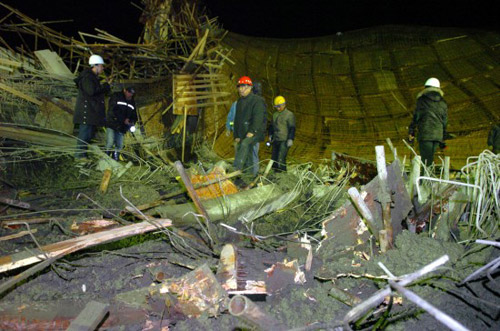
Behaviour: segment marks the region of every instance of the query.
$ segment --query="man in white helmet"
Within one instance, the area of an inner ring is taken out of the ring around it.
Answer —
[[[433,163],[434,155],[438,147],[445,148],[444,140],[447,136],[446,129],[448,119],[447,112],[448,107],[446,102],[443,98],[444,94],[440,87],[440,83],[438,79],[434,78],[429,78],[425,83],[425,87],[417,96],[417,100],[412,122],[409,127],[409,141],[413,142],[416,132],[419,144],[419,150],[423,163],[429,166]]]
[[[77,150],[75,157],[80,159],[86,157],[87,145],[90,141],[95,131],[96,127],[105,125],[105,93],[110,91],[109,79],[106,83],[101,84],[99,80],[99,76],[104,70],[104,62],[102,57],[98,55],[90,55],[89,62],[90,67],[83,70],[78,77],[74,80],[78,89],[78,95],[75,108],[73,122],[79,125],[77,146]]]

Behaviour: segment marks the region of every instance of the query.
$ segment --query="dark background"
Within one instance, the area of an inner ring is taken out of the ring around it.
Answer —
[[[211,17],[217,16],[223,27],[233,32],[255,36],[285,38],[321,36],[381,25],[393,24],[429,26],[473,28],[500,31],[499,15],[494,1],[479,0],[475,1],[464,0],[450,1],[433,0],[429,1],[379,0],[311,0],[307,1],[251,0],[204,0]],[[142,31],[142,25],[138,22],[142,11],[131,4],[141,5],[141,0],[74,0],[0,0],[2,2],[20,10],[28,16],[44,21],[67,19],[73,19],[73,23],[58,23],[49,25],[56,31],[60,31],[69,36],[77,36],[78,31],[95,34],[94,28],[99,28],[130,42],[135,42]],[[4,8],[0,7],[1,19],[7,12]]]

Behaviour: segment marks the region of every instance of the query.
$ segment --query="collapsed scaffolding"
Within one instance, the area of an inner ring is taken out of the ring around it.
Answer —
[[[91,52],[99,52],[110,62],[111,76],[121,83],[143,85],[145,107],[140,110],[146,137],[133,137],[137,142],[127,154],[130,162],[126,164],[113,162],[96,146],[91,146],[92,162],[78,169],[72,187],[58,186],[70,192],[69,197],[52,193],[82,214],[73,215],[68,211],[61,212],[45,193],[51,191],[49,186],[31,184],[32,191],[19,192],[9,178],[1,178],[6,190],[2,192],[2,231],[13,231],[25,226],[26,230],[1,238],[7,241],[29,235],[35,245],[26,252],[5,254],[0,260],[0,271],[4,273],[36,264],[1,284],[0,292],[5,292],[49,266],[57,271],[63,258],[94,246],[154,231],[167,238],[175,253],[188,259],[168,257],[170,262],[195,270],[176,278],[155,274],[156,285],[143,289],[141,298],[159,297],[168,311],[172,306],[184,316],[218,316],[226,310],[263,329],[270,325],[288,329],[286,321],[277,322],[247,308],[252,306],[247,299],[236,296],[229,302],[228,295],[245,293],[277,296],[286,285],[302,286],[313,278],[335,282],[342,278],[363,278],[386,282],[390,285],[364,304],[350,292],[332,285],[329,296],[349,306],[357,306],[339,322],[324,316],[323,323],[311,324],[303,329],[333,327],[342,324],[346,330],[356,325],[376,325],[385,319],[379,312],[391,311],[392,299],[388,305],[378,305],[392,289],[408,294],[403,287],[414,277],[395,277],[386,267],[382,276],[361,271],[358,265],[389,254],[397,247],[396,238],[409,238],[401,225],[430,239],[471,244],[477,239],[498,237],[499,205],[498,201],[500,164],[498,155],[485,151],[454,175],[449,173],[449,161],[443,160],[442,172],[436,177],[437,169],[426,169],[416,156],[411,169],[406,169],[399,160],[387,167],[383,147],[377,147],[377,163],[365,164],[337,153],[323,163],[294,165],[289,171],[290,183],[285,184],[286,175],[281,177],[269,173],[270,163],[253,184],[254,188],[229,193],[230,179],[241,173],[225,173],[230,166],[218,163],[208,148],[200,153],[200,161],[187,172],[181,163],[172,161],[184,158],[184,149],[177,155],[165,148],[161,117],[171,110],[177,117],[172,126],[185,143],[189,116],[208,116],[206,110],[226,103],[229,96],[221,86],[229,83],[217,70],[229,60],[229,50],[221,49],[219,42],[225,33],[217,32],[216,21],[199,14],[194,5],[182,1],[181,11],[174,11],[172,2],[145,2],[146,30],[143,43],[129,44],[100,30],[97,36],[81,33],[82,40],[97,39],[107,43],[90,44],[69,39],[12,9],[8,17],[20,19],[20,23],[7,24],[4,28],[29,34],[58,47],[57,52],[71,75]],[[70,75],[62,78],[44,64],[47,54],[7,48],[2,55],[2,94],[1,106],[2,128],[1,166],[10,174],[16,174],[15,165],[29,164],[27,174],[34,175],[44,167],[55,167],[58,162],[71,166],[75,142],[65,121],[57,132],[42,129],[55,127],[54,113],[71,116],[71,98],[75,96]],[[273,250],[286,244],[288,254],[297,260],[271,263],[265,281],[247,279],[241,269],[243,259],[231,245],[222,245],[233,234],[253,247]],[[40,245],[35,235],[39,223],[61,229],[69,239]],[[88,308],[97,307],[104,314],[96,314],[91,323],[100,323],[108,310],[119,316],[119,309],[89,302]],[[499,267],[496,259],[469,277],[459,279],[465,284],[488,268],[488,277]],[[277,223],[277,215],[282,216],[282,231],[269,233],[269,223]],[[335,264],[346,255],[353,261],[343,271]],[[136,197],[138,184],[150,185],[155,189]],[[99,200],[114,194],[120,203],[106,204]],[[360,186],[357,181],[365,167],[371,169]],[[64,323],[90,323],[83,318],[72,317]],[[217,124],[203,133],[217,136]],[[47,204],[38,205],[33,195],[42,197]],[[312,263],[320,258],[325,259],[320,269]],[[204,201],[201,189],[207,187],[209,197]],[[376,306],[373,315],[360,316]],[[350,200],[346,200],[346,189],[350,186]],[[305,292],[304,296],[313,303],[314,298]],[[34,304],[25,314],[37,311]],[[460,259],[455,257],[452,263],[457,266]],[[422,259],[421,266],[433,261]],[[178,174],[181,180],[172,180]]]

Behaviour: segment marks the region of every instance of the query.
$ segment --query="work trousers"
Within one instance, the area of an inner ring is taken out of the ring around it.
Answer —
[[[235,168],[239,170],[250,171],[255,175],[257,174],[258,170],[258,153],[257,156],[257,165],[255,165],[254,158],[255,148],[257,148],[257,154],[259,148],[254,146],[259,143],[258,142],[255,136],[250,138],[246,137],[238,143],[236,145],[236,151],[234,164]]]
[[[106,152],[112,152],[113,150],[113,146],[116,146],[115,147],[114,151],[119,152],[120,152],[123,147],[123,145],[124,133],[120,132],[121,131],[114,130],[108,127],[107,129],[106,127],[106,144],[105,148]]]
[[[92,138],[95,130],[95,126],[93,125],[84,124],[80,124],[79,127],[77,144],[76,145],[77,150],[75,154],[75,158],[86,158],[87,156],[87,150],[88,144]]]
[[[261,145],[257,142],[254,146],[252,150],[252,163],[253,161],[252,173],[253,175],[257,175],[259,170],[259,161],[260,163],[258,152],[259,154],[259,145]],[[234,144],[235,150],[235,155],[236,153],[238,144],[236,143]],[[233,166],[237,167],[236,166],[236,158],[233,163]]]
[[[427,141],[423,140],[425,141],[419,141],[419,150],[422,161],[426,166],[430,166],[432,164],[434,159],[434,155],[439,145],[439,141]]]
[[[272,157],[271,157],[274,162],[272,167],[278,171],[286,171],[286,160],[287,154],[289,149],[287,145],[287,141],[273,141],[272,148]]]

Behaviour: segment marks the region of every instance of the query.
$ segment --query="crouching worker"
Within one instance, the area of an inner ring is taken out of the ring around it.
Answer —
[[[286,159],[289,148],[292,146],[295,134],[296,124],[294,114],[286,108],[286,99],[282,96],[277,96],[274,100],[274,107],[277,111],[273,115],[273,119],[269,131],[269,138],[272,143],[272,160],[274,161],[273,166],[277,171],[286,171]]]
[[[135,131],[134,125],[137,120],[137,115],[134,97],[135,93],[135,89],[132,87],[128,87],[120,91],[115,93],[110,97],[106,125],[106,153],[118,161],[123,145],[124,134],[130,130],[131,132]]]

